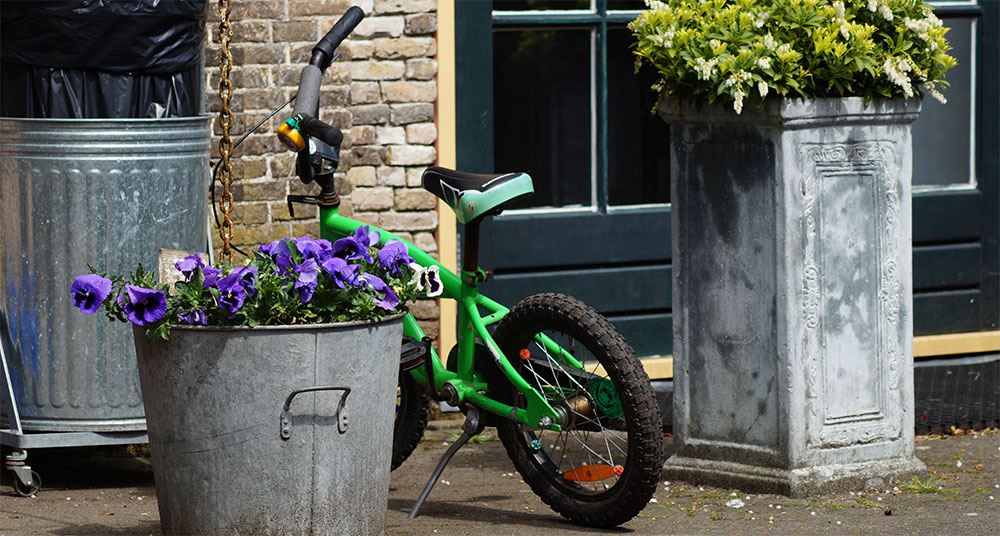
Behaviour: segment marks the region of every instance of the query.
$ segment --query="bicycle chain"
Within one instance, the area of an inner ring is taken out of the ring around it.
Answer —
[[[221,103],[221,109],[219,119],[222,135],[219,145],[219,150],[222,161],[220,178],[223,188],[223,192],[218,204],[223,214],[223,219],[219,231],[223,242],[222,261],[233,263],[232,252],[230,245],[233,235],[233,225],[230,216],[234,207],[233,197],[230,188],[233,178],[231,159],[233,146],[230,134],[230,129],[233,123],[233,116],[230,104],[233,88],[230,78],[230,72],[233,64],[232,55],[229,47],[233,32],[230,22],[231,0],[219,0],[218,4],[220,15],[219,38],[221,46],[219,65],[221,73],[219,92]]]

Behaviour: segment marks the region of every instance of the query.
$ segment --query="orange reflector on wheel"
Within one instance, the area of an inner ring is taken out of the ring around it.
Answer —
[[[525,360],[529,359],[530,355],[530,351],[526,348],[520,350],[519,355],[521,359]]]
[[[563,478],[567,480],[573,481],[592,482],[605,480],[621,474],[616,471],[614,467],[606,465],[585,465],[574,468],[568,471],[563,474]]]

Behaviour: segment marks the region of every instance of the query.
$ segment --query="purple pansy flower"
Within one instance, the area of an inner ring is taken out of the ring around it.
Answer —
[[[126,294],[119,297],[118,302],[124,309],[130,322],[136,325],[143,326],[159,321],[165,314],[167,309],[167,301],[165,293],[159,290],[148,289],[131,285],[125,285]]]
[[[307,259],[312,258],[320,262],[332,252],[332,245],[328,240],[322,239],[313,239],[307,236],[296,239],[296,249]]]
[[[280,255],[275,258],[277,273],[284,276],[293,276],[294,270],[296,265],[293,259],[290,255]]]
[[[96,274],[89,274],[76,277],[71,286],[71,293],[73,304],[83,312],[88,314],[92,314],[98,311],[100,307],[110,294],[112,290],[112,281]]]
[[[274,258],[281,256],[290,256],[291,252],[287,242],[289,239],[283,238],[274,241],[269,244],[263,245],[258,248],[258,251]]]
[[[258,267],[242,267],[234,270],[234,273],[239,273],[238,280],[239,284],[243,287],[247,295],[251,297],[256,293],[256,278],[258,271]]]
[[[175,263],[175,268],[184,275],[185,281],[190,282],[197,268],[204,268],[204,265],[199,255],[195,254],[186,257],[182,260]]]
[[[227,311],[231,313],[235,313],[243,306],[247,293],[240,280],[242,274],[238,271],[235,271],[219,280],[218,285],[218,289],[221,294],[219,301],[220,306]]]
[[[295,267],[294,271],[298,275],[293,289],[299,292],[299,299],[301,303],[308,303],[311,299],[314,292],[318,284],[318,276],[319,268],[315,260],[310,258]]]
[[[272,251],[276,243],[272,242],[273,243],[266,244],[259,246],[257,250],[258,252],[268,256],[272,256]]]
[[[355,259],[363,259],[367,262],[374,262],[368,250],[372,244],[377,244],[380,238],[379,231],[370,231],[369,226],[365,225],[357,229],[353,235],[337,240],[333,245],[333,254],[350,260]]]
[[[197,309],[192,312],[178,313],[178,318],[183,322],[189,325],[207,325],[207,317],[205,311],[201,309]]]
[[[342,289],[348,286],[356,286],[357,282],[357,274],[361,267],[355,264],[350,264],[346,261],[338,257],[330,257],[322,262],[321,267],[333,277],[335,284]]]
[[[360,285],[366,289],[375,291],[376,295],[374,301],[376,305],[386,310],[393,310],[399,303],[398,297],[389,285],[388,285],[380,278],[372,274],[364,273],[359,276],[358,280]],[[377,294],[379,292],[385,293],[383,298],[379,298]]]
[[[209,266],[204,266],[202,270],[204,278],[203,284],[203,288],[217,288],[219,280],[223,270]]]
[[[408,255],[408,248],[404,243],[398,240],[388,240],[378,253],[378,259],[381,267],[396,277],[400,274],[400,267],[414,262],[414,259]]]

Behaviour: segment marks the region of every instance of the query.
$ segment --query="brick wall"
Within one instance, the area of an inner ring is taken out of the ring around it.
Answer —
[[[234,125],[230,133],[235,140],[294,94],[302,67],[308,62],[312,47],[351,5],[359,5],[367,17],[338,50],[344,55],[326,71],[320,99],[320,118],[345,132],[336,184],[342,199],[341,214],[388,229],[436,256],[435,232],[437,228],[436,198],[420,188],[420,173],[437,160],[435,115],[436,85],[436,0],[233,0],[232,72]],[[235,149],[233,194],[235,202],[233,243],[245,251],[284,236],[319,236],[318,213],[314,207],[299,205],[291,218],[285,200],[287,194],[317,194],[316,185],[304,185],[292,174],[295,157],[278,142],[274,131],[292,111],[290,105]],[[214,115],[213,157],[218,159],[219,59],[217,2],[208,1],[208,40],[205,57],[207,113]],[[427,332],[437,338],[437,302],[429,300],[410,307]],[[217,233],[213,239],[217,258],[221,243]]]

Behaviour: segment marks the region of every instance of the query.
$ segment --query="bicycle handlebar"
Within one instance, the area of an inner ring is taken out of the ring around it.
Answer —
[[[356,28],[363,19],[365,15],[362,9],[356,6],[352,6],[347,11],[325,36],[321,39],[313,49],[313,57],[310,62],[323,70],[328,66],[333,56],[334,52],[345,38]],[[320,59],[317,63],[313,63],[317,58],[318,53],[322,53],[324,57]]]
[[[323,73],[333,59],[335,50],[350,33],[355,29],[365,16],[363,10],[356,6],[351,6],[332,28],[316,45],[312,50],[312,56],[309,63],[301,72],[298,91],[293,109],[293,115],[312,116],[317,116],[319,94],[322,81]]]
[[[339,147],[343,140],[343,134],[341,130],[311,116],[306,115],[302,115],[299,125],[303,132],[310,136],[315,137],[334,147]]]

